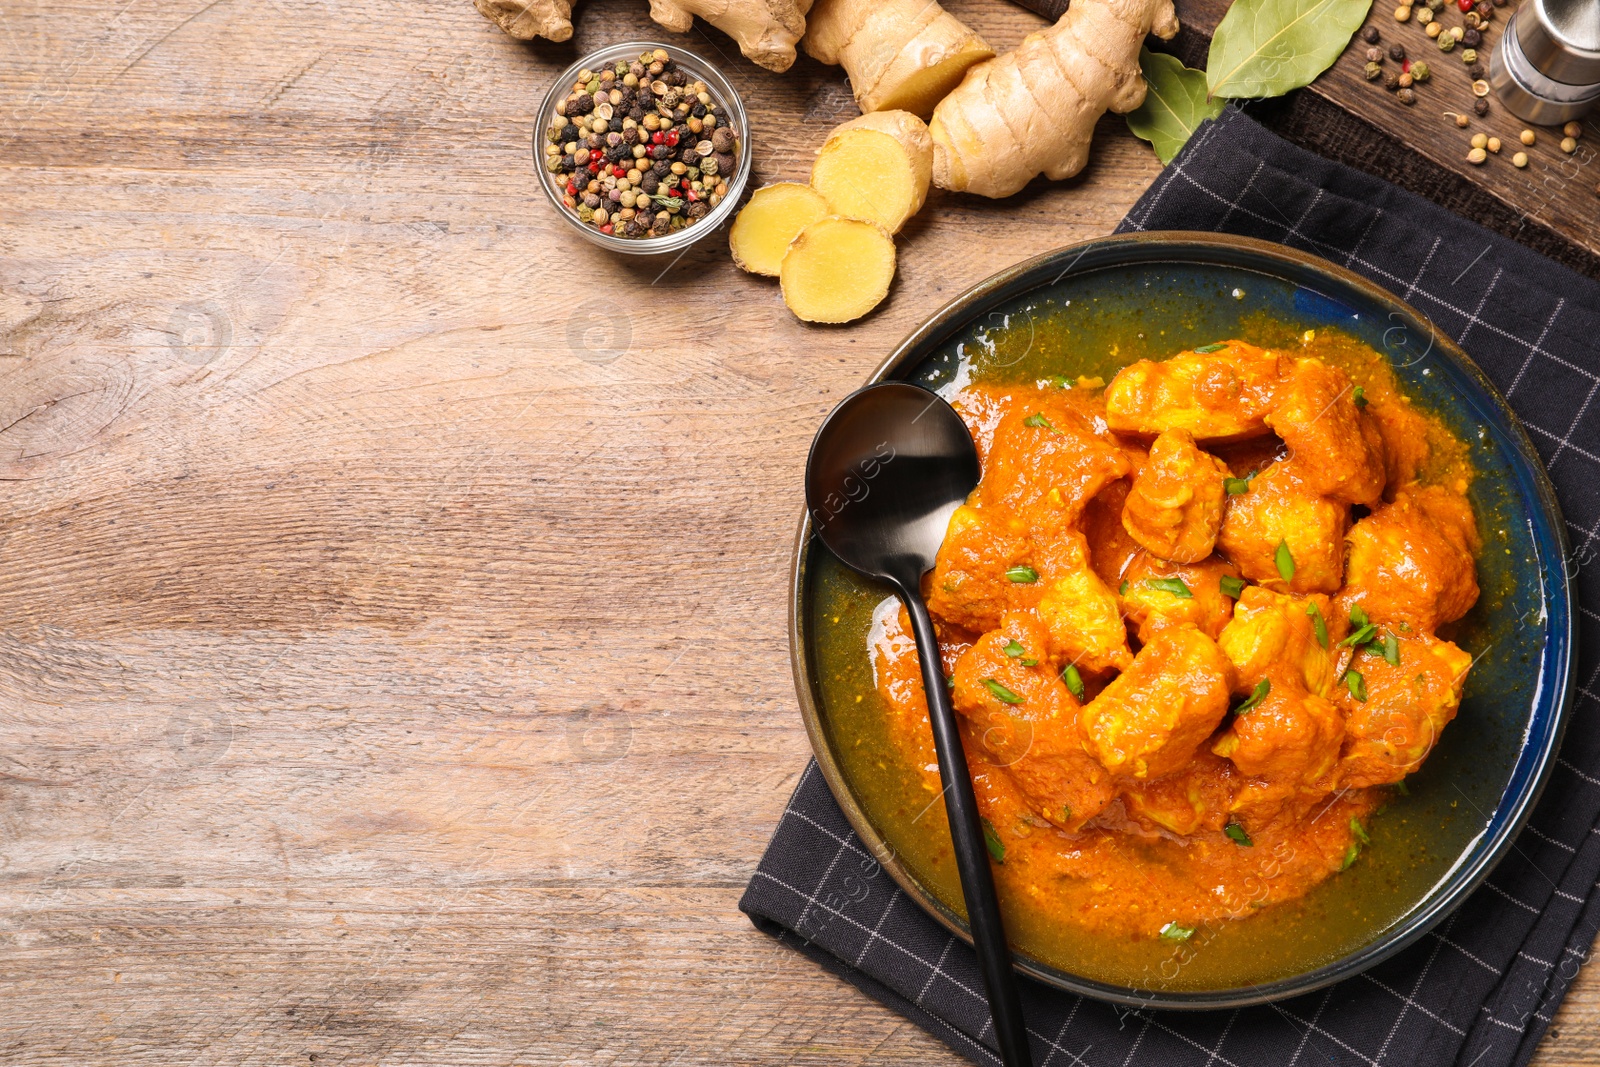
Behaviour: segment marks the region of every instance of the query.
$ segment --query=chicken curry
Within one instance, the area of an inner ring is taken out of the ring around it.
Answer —
[[[1183,942],[1200,929],[1255,916],[1359,865],[1377,812],[1421,765],[1458,708],[1473,654],[1450,640],[1452,626],[1479,598],[1475,561],[1481,549],[1464,446],[1379,373],[1353,379],[1340,356],[1382,361],[1358,342],[1314,343],[1309,333],[1300,346],[1263,348],[1235,338],[1124,367],[1108,382],[1054,378],[1023,384],[967,384],[951,397],[980,450],[982,481],[954,516],[925,589],[1004,901],[1042,921],[1074,926],[1092,935]],[[907,622],[891,598],[878,606],[868,641],[888,739],[936,797],[939,783],[919,669]]]

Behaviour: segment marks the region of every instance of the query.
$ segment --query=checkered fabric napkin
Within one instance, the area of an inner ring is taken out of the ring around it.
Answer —
[[[1269,1067],[1330,1064],[1396,1067],[1502,1067],[1527,1063],[1600,928],[1600,613],[1600,404],[1600,286],[1393,186],[1293,147],[1235,111],[1205,126],[1131,211],[1120,229],[1224,230],[1298,247],[1362,273],[1411,303],[1471,352],[1528,426],[1557,487],[1572,540],[1580,601],[1576,705],[1557,769],[1516,849],[1450,919],[1414,946],[1364,974],[1324,991],[1271,1006],[1203,1014],[1128,1011],[1024,981],[1023,999],[1037,1064]],[[977,1063],[996,1063],[976,957],[903,894],[856,839],[814,765],[807,768],[740,906],[758,926],[913,1020]]]

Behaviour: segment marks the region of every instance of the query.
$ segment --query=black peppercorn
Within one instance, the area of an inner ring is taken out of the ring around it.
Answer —
[[[1489,104],[1487,99],[1479,98],[1474,103],[1474,112],[1480,116],[1484,116],[1488,114],[1489,110]]]
[[[651,171],[658,179],[666,177],[670,172],[670,165],[667,161],[663,160],[652,164]]]
[[[1403,104],[1409,106],[1414,104],[1416,98],[1414,90],[1408,87],[1403,87],[1397,91],[1396,98]]]
[[[608,128],[609,132],[621,132],[624,128],[624,118],[615,116],[608,122]]]
[[[568,99],[566,111],[569,116],[583,116],[592,112],[596,102],[592,95],[585,93],[577,93]]]
[[[1384,74],[1384,82],[1385,88],[1391,92],[1397,90],[1400,86],[1398,72],[1391,70]]]
[[[1374,25],[1367,25],[1361,32],[1361,36],[1364,41],[1369,44],[1375,44],[1379,42],[1380,38],[1380,34],[1378,28]]]
[[[1461,43],[1467,48],[1478,48],[1482,43],[1482,35],[1479,30],[1471,28],[1467,28],[1463,34]]]
[[[1478,80],[1482,79],[1486,76],[1486,72],[1482,63],[1474,63],[1468,68],[1469,76],[1474,80]]]
[[[659,161],[664,161],[668,159],[672,151],[670,147],[664,144],[652,146],[649,153],[651,159]]]
[[[1390,46],[1389,53],[1390,58],[1398,62],[1404,61],[1406,57],[1406,52],[1403,46],[1399,42]]]

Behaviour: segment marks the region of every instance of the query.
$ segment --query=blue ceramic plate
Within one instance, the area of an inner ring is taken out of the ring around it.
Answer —
[[[1416,311],[1360,276],[1289,248],[1235,236],[1173,232],[1107,237],[1038,257],[987,280],[949,304],[905,340],[871,378],[910,380],[936,390],[965,380],[1030,381],[1050,374],[1111,376],[1121,365],[1230,337],[1258,338],[1265,322],[1298,330],[1338,327],[1387,356],[1405,393],[1444,421],[1470,448],[1477,475],[1470,493],[1486,544],[1478,567],[1482,596],[1453,637],[1477,656],[1459,714],[1391,810],[1374,822],[1373,842],[1355,866],[1306,895],[1219,930],[1206,951],[1170,968],[1172,945],[1130,944],[1109,966],[1100,950],[1076,953],[1069,939],[1033,959],[1024,936],[1018,969],[1062,989],[1124,1004],[1176,1008],[1231,1008],[1299,995],[1349,977],[1413,943],[1477,888],[1512,846],[1547,780],[1566,722],[1573,639],[1572,597],[1564,571],[1565,535],[1554,492],[1532,446],[1503,399],[1472,361]],[[855,830],[910,896],[940,922],[967,938],[948,864],[928,860],[937,839],[897,818],[893,785],[864,693],[866,616],[887,591],[846,572],[801,522],[793,572],[791,646],[799,698],[818,763]],[[1052,331],[1034,329],[1049,317]]]

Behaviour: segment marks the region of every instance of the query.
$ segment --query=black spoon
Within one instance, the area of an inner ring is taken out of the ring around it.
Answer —
[[[890,582],[908,610],[919,656],[960,880],[1003,1063],[1008,1067],[1031,1067],[1031,1053],[975,798],[931,620],[920,591],[921,576],[933,566],[951,515],[980,480],[979,460],[971,436],[955,411],[939,397],[910,383],[888,382],[863,388],[846,398],[827,418],[813,442],[806,470],[806,496],[815,532],[839,559],[858,572]]]

